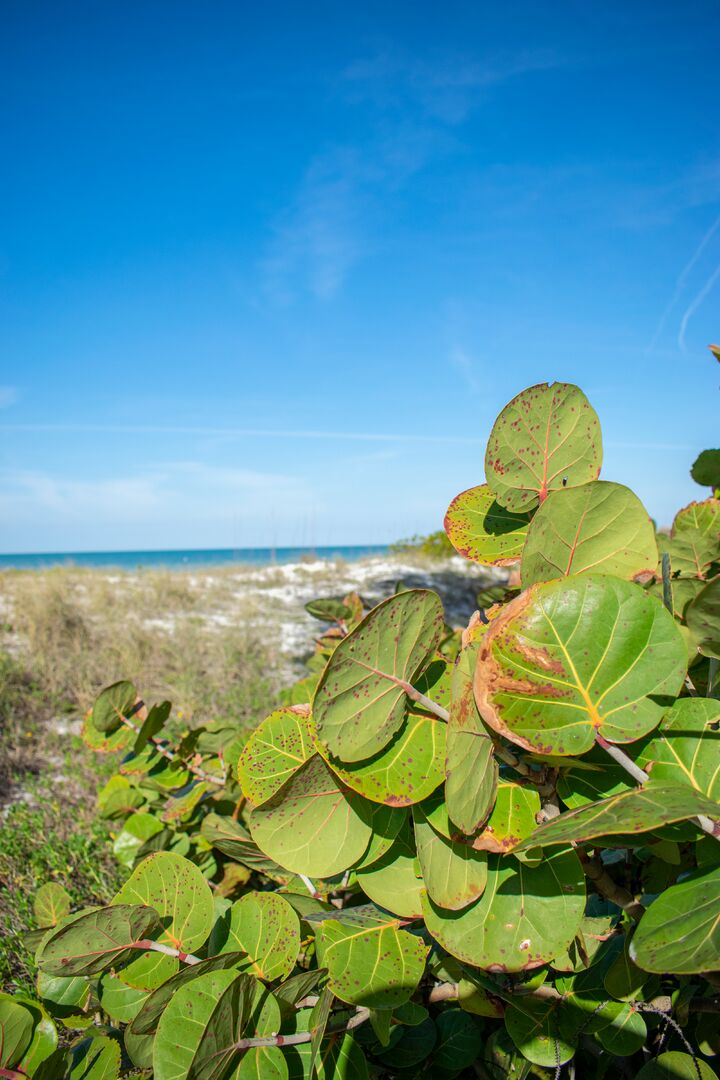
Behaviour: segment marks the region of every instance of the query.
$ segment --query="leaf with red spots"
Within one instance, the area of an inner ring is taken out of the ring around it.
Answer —
[[[145,904],[155,909],[162,920],[163,931],[155,937],[157,941],[191,954],[207,940],[214,921],[213,895],[200,869],[192,862],[173,852],[160,852],[150,856],[138,865],[113,900],[113,904]],[[153,951],[141,955],[123,970],[121,977],[124,982],[138,989],[154,989],[177,971],[179,963],[177,959]]]
[[[429,897],[424,900],[425,923],[429,932],[447,952],[458,959],[483,969],[500,972],[517,972],[542,966],[566,951],[580,928],[585,906],[585,881],[581,865],[574,852],[568,850],[551,854],[536,868],[529,867],[512,858],[495,855],[488,856],[488,876],[485,891],[478,901],[460,911],[447,910],[434,903]]]
[[[598,478],[602,461],[602,444],[600,426],[597,415],[580,389],[572,384],[542,383],[524,390],[504,408],[494,424],[486,450],[485,467],[487,481],[501,506],[518,513],[529,511],[543,501],[549,491],[576,486]]]
[[[316,943],[319,963],[328,970],[328,985],[335,995],[347,1003],[374,1008],[391,1008],[409,1000],[415,992],[423,974],[428,948],[421,938],[400,928],[400,921],[379,913],[374,920],[360,927],[332,918],[325,919],[317,926]]]
[[[569,490],[552,492],[539,509],[530,526],[522,560],[522,584],[525,589],[534,583],[591,571],[631,580],[649,580],[655,572],[659,558],[653,523],[636,494],[623,485],[601,481],[595,481]]]
[[[540,797],[534,788],[502,779],[498,782],[495,804],[488,820],[481,832],[473,839],[472,844],[475,850],[499,853],[507,853],[516,849],[526,837],[532,833],[536,826],[536,815],[540,810]]]
[[[396,594],[375,607],[339,645],[328,661],[316,691],[313,706],[313,717],[318,739],[328,751],[344,762],[363,761],[382,750],[402,726],[407,714],[409,701],[408,691],[430,662],[445,634],[443,609],[438,596],[427,590],[412,590]]]
[[[88,911],[66,921],[45,939],[38,955],[38,965],[47,974],[66,977],[92,975],[113,967],[119,968],[138,955],[137,943],[155,934],[161,928],[158,912],[151,907],[138,904],[121,904]]]
[[[439,906],[453,910],[459,910],[466,907],[481,896],[487,881],[487,857],[484,852],[476,851],[467,843],[450,840],[435,830],[425,815],[423,805],[418,805],[413,810],[415,833],[418,856],[425,886],[430,897]]]
[[[282,786],[315,752],[309,728],[309,716],[307,711],[289,707],[279,709],[270,714],[251,734],[240,756],[238,764],[238,779],[244,796],[255,805],[260,805],[272,797]]]
[[[373,806],[355,792],[350,790],[337,779],[319,755],[315,755],[293,775],[278,794],[250,814],[248,823],[252,836],[263,852],[286,869],[315,878],[325,878],[340,873],[358,861],[367,848],[371,838]]]
[[[670,823],[687,820],[701,814],[720,819],[720,804],[688,786],[673,786],[650,782],[644,785],[562,814],[537,828],[517,849],[522,850],[559,844],[579,843],[611,835],[632,835],[649,831]]]
[[[400,729],[380,752],[365,761],[346,763],[331,755],[318,739],[319,751],[338,777],[351,788],[372,801],[398,807],[408,806],[425,798],[442,783],[445,773],[445,761],[447,724],[430,716],[419,715],[413,712],[406,717]]]
[[[656,899],[643,916],[630,944],[629,955],[643,970],[656,973],[691,974],[717,970],[720,951],[720,867],[695,871],[691,876],[669,888]]]
[[[479,642],[463,650],[454,669],[452,679],[452,698],[447,733],[445,798],[447,805],[447,812],[453,823],[466,835],[471,835],[487,820],[495,800],[498,774],[498,768],[493,751],[493,742],[478,712],[473,692],[473,674],[479,649]]]
[[[481,642],[474,683],[475,696],[482,718],[493,729],[524,748],[544,754],[575,755],[589,750],[598,734],[613,742],[632,742],[654,729],[682,686],[687,667],[687,650],[678,625],[658,600],[633,583],[603,575],[585,574],[532,586],[513,601],[491,623]]]
[[[515,514],[499,504],[489,486],[485,484],[467,490],[457,495],[448,508],[444,523],[446,533],[456,551],[467,559],[481,564],[503,566],[515,563],[521,557],[527,534],[530,517],[527,513]]]
[[[233,904],[226,916],[226,935],[218,952],[242,952],[246,955],[238,968],[265,981],[286,978],[293,969],[300,950],[300,926],[298,916],[286,899],[274,892],[253,892],[247,894]]]

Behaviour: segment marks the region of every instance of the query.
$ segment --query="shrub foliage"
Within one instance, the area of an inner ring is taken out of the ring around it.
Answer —
[[[0,1076],[111,1078],[133,1072],[163,1080],[407,1078],[586,1076],[714,1077],[720,958],[720,614],[720,451],[704,451],[692,474],[714,493],[678,512],[669,535],[658,535],[638,497],[621,484],[599,479],[603,446],[598,418],[581,389],[545,383],[521,392],[499,415],[487,444],[486,483],[459,494],[447,511],[445,530],[455,550],[473,562],[512,569],[508,582],[479,597],[480,609],[462,631],[448,628],[438,595],[424,589],[400,591],[367,612],[358,595],[320,599],[307,606],[322,625],[307,673],[245,742],[231,720],[195,728],[171,742],[171,704],[145,705],[130,681],[104,689],[85,721],[85,740],[99,752],[121,751],[120,769],[100,793],[99,812],[115,826],[114,852],[130,875],[110,906],[71,911],[68,894],[51,881],[36,897],[37,996],[0,999]]]

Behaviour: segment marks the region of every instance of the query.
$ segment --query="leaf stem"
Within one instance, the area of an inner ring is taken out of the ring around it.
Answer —
[[[142,939],[132,943],[132,947],[140,949],[154,951],[176,958],[189,965],[193,965],[201,963],[201,958],[194,955],[185,953],[178,949],[150,939]]]
[[[616,745],[609,742],[596,732],[596,742],[604,750],[619,764],[640,784],[647,783],[650,779],[649,774],[643,770],[627,755]],[[694,817],[703,832],[720,841],[720,821],[714,821],[705,815],[700,814]]]
[[[235,1049],[242,1050],[258,1047],[281,1047],[301,1044],[311,1041],[314,1033],[310,1030],[287,1035],[279,1035],[241,1039],[234,1044]],[[369,1019],[371,1009],[363,1007],[357,1009],[355,1013],[350,1019],[339,1024],[327,1026],[325,1034],[329,1035],[352,1030],[358,1027]]]
[[[183,762],[184,767],[194,774],[200,779],[221,787],[225,785],[227,775],[217,776],[209,773],[197,766],[180,758]],[[177,755],[170,750],[164,741],[152,736],[149,741],[153,743],[158,752],[169,761],[175,762]],[[139,736],[141,728],[127,717],[123,715],[121,719],[124,724],[137,735]]]
[[[448,710],[432,700],[413,687],[410,683],[403,680],[398,680],[399,684],[407,695],[409,697],[428,711],[432,713],[445,722],[449,722],[450,716]]]

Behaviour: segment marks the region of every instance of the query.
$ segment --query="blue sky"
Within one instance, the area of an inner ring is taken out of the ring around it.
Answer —
[[[35,551],[380,542],[438,527],[451,496],[483,479],[483,447],[496,412],[524,386],[554,378],[581,384],[601,416],[606,446],[604,477],[630,484],[662,523],[700,492],[687,475],[696,452],[718,440],[718,370],[705,346],[720,337],[720,122],[717,109],[720,12],[717,3],[392,3],[82,2],[5,0],[0,18],[0,108],[4,165],[0,173],[0,551]]]

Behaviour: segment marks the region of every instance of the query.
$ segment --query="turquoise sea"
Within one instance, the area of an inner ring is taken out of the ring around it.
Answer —
[[[57,566],[99,567],[132,570],[143,568],[178,569],[208,568],[232,565],[250,565],[261,566],[319,559],[352,561],[366,556],[387,554],[388,545],[338,546],[223,549],[204,549],[137,551],[45,553],[31,554],[0,554],[0,569],[39,569]]]

